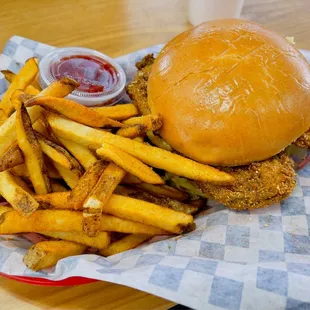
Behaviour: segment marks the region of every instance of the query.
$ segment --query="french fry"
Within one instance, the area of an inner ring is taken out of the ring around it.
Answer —
[[[21,177],[15,176],[11,174],[13,179],[17,185],[18,185],[28,193],[32,195],[34,194],[32,190],[31,190],[27,184]]]
[[[52,191],[55,192],[65,192],[69,190],[65,187],[65,186],[58,182],[53,180],[51,180]]]
[[[42,90],[38,96],[51,96],[59,98],[63,98],[65,97],[79,87],[79,83],[76,81],[70,78],[66,77],[52,83]]]
[[[3,171],[12,168],[21,164],[24,163],[24,159],[23,154],[17,144],[17,142],[10,147],[8,149],[5,153],[0,159],[0,171]]]
[[[24,216],[29,216],[39,207],[39,203],[26,191],[19,185],[16,182],[13,176],[7,171],[2,171],[4,172],[0,172],[0,193],[10,204],[14,209]]]
[[[48,87],[41,91],[39,95],[42,95],[58,97],[64,97],[71,93],[71,92],[80,85],[72,79],[66,78],[61,79],[61,80],[51,83]],[[16,131],[15,129],[16,113],[13,113],[2,125],[0,128],[0,158],[8,147],[12,145],[16,140]],[[27,108],[27,110],[33,124],[41,115],[42,108],[38,106]]]
[[[14,108],[11,102],[11,96],[16,89],[20,89],[23,90],[33,81],[36,76],[38,72],[38,66],[35,60],[35,58],[29,58],[19,72],[13,80],[11,84],[10,84],[1,101],[0,108],[4,110],[4,111],[8,117],[11,115],[14,110]]]
[[[138,142],[143,143],[144,142],[144,138],[140,136],[133,139],[134,140]]]
[[[138,125],[133,125],[125,127],[122,128],[118,130],[116,134],[121,136],[124,137],[132,139],[143,135],[146,133],[147,129],[147,127],[143,125],[137,124]]]
[[[113,162],[117,165],[123,168],[127,172],[136,176],[141,180],[148,183],[155,184],[163,184],[164,182],[159,175],[155,173],[152,169],[144,164],[139,160],[116,147],[108,143],[104,143],[101,148],[96,151],[97,154],[104,159],[108,159],[108,160]]]
[[[10,101],[16,111],[18,109],[21,107],[22,103],[19,98],[19,97],[21,94],[25,94],[22,90],[18,89],[16,89],[12,94],[10,100]]]
[[[129,189],[127,192],[122,189],[117,189],[119,190],[115,193],[120,193],[126,196],[137,199],[142,200],[159,205],[163,207],[166,207],[175,211],[180,212],[191,215],[197,213],[199,209],[198,207],[183,203],[177,200],[166,197],[157,197],[147,192],[142,191],[138,189],[134,190],[135,189]]]
[[[28,169],[31,181],[37,194],[45,194],[51,191],[51,188],[44,161],[42,150],[32,127],[30,118],[25,107],[21,106],[16,113],[16,128],[17,140],[18,144],[24,155],[25,163]]]
[[[65,210],[38,210],[34,212],[27,218],[12,209],[9,211],[3,212],[0,206],[0,235],[5,234],[12,234],[30,232],[42,233],[46,231],[71,232],[75,231],[79,232],[83,232],[82,221],[83,217],[82,212]],[[107,232],[111,231],[123,233],[137,233],[155,235],[167,234],[167,232],[156,227],[147,225],[132,221],[123,219],[113,216],[103,214],[101,220],[101,231],[105,231]]]
[[[103,212],[109,214],[125,219],[132,220],[145,224],[154,226],[176,234],[181,234],[193,230],[195,226],[193,216],[179,212],[151,203],[123,196],[116,195],[112,195],[108,203],[102,206]]]
[[[68,191],[65,191],[61,192],[55,192],[47,194],[41,195],[35,195],[36,200],[39,204],[41,209],[56,209],[63,210],[67,209],[72,210],[72,205],[67,204],[68,196],[69,198],[70,192]],[[82,210],[82,206],[81,205],[80,210]]]
[[[105,248],[100,251],[100,254],[106,257],[109,256],[117,254],[131,249],[135,248],[144,242],[152,238],[153,236],[145,234],[131,234],[123,238],[110,244],[109,246]]]
[[[60,147],[51,141],[48,140],[41,135],[37,132],[35,133],[40,145],[43,152],[46,155],[55,162],[64,167],[70,170],[72,167],[72,165],[69,159],[68,159],[66,150],[61,147]]]
[[[71,141],[65,139],[59,138],[59,140],[65,147],[79,162],[83,167],[86,171],[92,164],[94,164],[97,160],[96,156],[92,153],[92,151],[84,146]]]
[[[53,164],[56,169],[60,175],[64,180],[68,186],[72,189],[78,184],[80,178],[80,174],[75,171],[72,171],[64,167],[56,162],[53,162]]]
[[[25,89],[24,92],[25,90],[25,94],[35,96],[39,94],[40,92],[41,91],[32,85],[28,85]]]
[[[0,127],[7,119],[7,118],[6,114],[3,109],[0,108]]]
[[[50,132],[49,134],[48,130],[45,125],[44,120],[43,122],[42,118],[40,118],[35,122],[34,122],[32,126],[34,130],[38,132],[46,138],[49,139],[50,137]]]
[[[10,169],[10,171],[13,175],[26,178],[30,178],[30,175],[28,170],[25,164],[21,164]],[[61,179],[61,177],[55,168],[46,162],[48,176],[51,178],[56,179]]]
[[[121,182],[122,178],[125,176],[126,172],[121,168],[112,163],[110,163],[102,173],[95,187],[91,191],[89,195],[85,201],[83,205],[83,227],[84,233],[91,237],[95,236],[99,233],[101,224],[101,220],[102,208],[104,204],[108,201],[117,185]]]
[[[107,107],[103,107],[91,108],[95,111],[101,115],[102,115],[109,118],[120,121],[123,120],[139,115],[139,111],[138,110],[134,104],[129,103],[127,104],[120,104],[113,106]]]
[[[207,165],[204,165],[189,159],[181,156],[156,147],[154,147],[101,130],[96,129],[85,126],[51,113],[50,112],[47,116],[48,121],[56,135],[97,150],[103,143],[107,143],[111,144],[133,156],[145,163],[153,167],[161,169],[186,178],[206,182],[210,182],[220,184],[230,184],[234,182],[234,178],[229,174]]]
[[[107,164],[100,160],[98,160],[88,168],[84,174],[80,179],[77,184],[73,189],[68,197],[67,202],[71,207],[71,209],[78,210],[82,209],[84,202],[87,198],[96,185],[100,177],[105,169]]]
[[[108,126],[117,127],[121,127],[125,126],[119,122],[106,117],[87,107],[70,100],[62,98],[57,98],[49,96],[38,96],[26,102],[26,106],[31,106],[38,105],[44,108],[55,111],[73,120],[86,125],[94,127],[104,127]]]
[[[140,183],[142,184],[136,184],[135,186],[159,197],[166,197],[177,200],[182,201],[188,199],[188,194],[172,187],[165,185],[160,185],[160,186],[144,183]]]
[[[171,152],[172,151],[172,147],[164,140],[158,136],[153,133],[153,131],[147,131],[147,136],[151,143],[160,148]]]
[[[149,114],[149,115],[134,117],[128,119],[122,122],[123,124],[128,125],[138,125],[138,124],[146,126],[147,130],[150,130],[154,131],[159,129],[162,125],[162,117],[159,115],[153,115]]]
[[[16,132],[15,128],[16,118],[16,112],[14,112],[0,127],[0,158],[4,154],[9,147],[16,142]],[[32,122],[36,121],[40,116],[42,111],[42,108],[38,107],[32,107],[27,109],[27,111],[30,117]]]
[[[68,241],[64,241],[45,241],[37,243],[30,248],[25,255],[23,259],[24,264],[30,269],[36,271],[50,267],[56,265],[58,261],[62,259],[67,257],[81,254],[88,248],[84,245]]]
[[[82,232],[42,232],[43,235],[51,237],[55,239],[62,239],[62,240],[74,242],[99,249],[103,249],[107,247],[110,243],[111,241],[111,236],[110,238],[111,233],[105,232],[101,232],[95,237],[90,237],[86,235]]]
[[[31,84],[26,87],[25,89],[25,93],[32,95],[38,95],[36,94],[40,93],[40,89],[34,79],[31,83]],[[5,77],[8,82],[12,83],[16,76],[16,74],[9,70],[2,70],[1,72]]]

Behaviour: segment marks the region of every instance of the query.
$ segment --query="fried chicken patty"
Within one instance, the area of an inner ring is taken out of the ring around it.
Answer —
[[[305,132],[302,136],[297,139],[297,140],[293,143],[299,147],[303,148],[308,149],[310,148],[310,128],[309,130]]]
[[[147,85],[152,65],[155,59],[152,53],[144,57],[141,61],[136,64],[138,71],[135,77],[128,85],[126,89],[127,93],[142,115],[146,115],[151,113],[150,109],[148,105],[147,96]]]
[[[282,154],[261,162],[251,164],[247,166],[226,168],[219,168],[235,176],[236,184],[223,186],[206,183],[197,182],[200,189],[210,198],[217,200],[227,207],[238,210],[251,209],[266,207],[288,197],[295,187],[295,174],[293,162],[287,155]],[[143,115],[150,114],[150,110],[147,101],[147,85],[149,76],[154,59],[153,55],[147,55],[141,61],[136,64],[138,71],[133,81],[127,87],[127,92],[130,97]],[[310,130],[296,140],[295,144],[306,149],[310,147]]]
[[[216,200],[226,206],[233,209],[239,210],[252,209],[266,207],[272,204],[287,198],[294,189],[296,184],[295,177],[295,173],[293,161],[286,154],[282,154],[264,161],[251,164],[247,166],[226,168],[222,169],[234,176],[236,181],[235,184],[227,186],[216,185],[208,183],[198,182],[197,183],[202,192],[211,198]]]

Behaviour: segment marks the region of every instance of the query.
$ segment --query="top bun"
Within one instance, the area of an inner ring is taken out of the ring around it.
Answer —
[[[245,164],[266,159],[278,153],[304,133],[310,126],[310,68],[305,58],[292,44],[277,34],[255,23],[242,20],[220,20],[201,24],[177,36],[165,46],[153,64],[148,84],[148,98],[151,111],[162,115],[164,124],[160,132],[161,136],[176,150],[193,159],[205,164],[232,166]]]

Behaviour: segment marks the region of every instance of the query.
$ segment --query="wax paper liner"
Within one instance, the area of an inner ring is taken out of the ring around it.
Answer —
[[[55,281],[73,276],[88,277],[129,286],[170,300],[197,309],[310,309],[310,164],[298,173],[296,189],[289,199],[265,209],[243,212],[234,212],[215,204],[213,208],[197,217],[197,230],[184,236],[146,244],[136,249],[107,258],[91,255],[72,257],[60,261],[56,267],[45,272],[35,273],[26,268],[21,260],[30,243],[21,237],[7,236],[0,241],[0,272],[11,275],[48,278]],[[17,72],[26,59],[33,56],[41,57],[54,47],[20,37],[14,36],[9,41],[0,57],[0,68]],[[163,45],[158,45],[123,56],[117,59],[126,72],[128,81],[132,78],[136,70],[133,64],[148,53],[158,53]],[[6,84],[3,78],[0,82],[0,94],[6,90]],[[307,50],[302,52],[308,57]]]

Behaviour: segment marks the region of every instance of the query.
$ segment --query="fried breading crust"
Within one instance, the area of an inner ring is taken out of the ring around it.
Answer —
[[[148,80],[152,65],[155,59],[152,53],[144,57],[141,61],[136,64],[138,71],[134,79],[127,86],[126,90],[130,98],[137,107],[139,111],[142,115],[146,115],[151,113],[150,109],[148,105],[147,96],[147,86]]]
[[[310,129],[308,130],[295,141],[294,144],[298,146],[299,147],[303,148],[308,149],[310,148]]]
[[[228,168],[224,168],[223,170],[231,174],[236,180],[235,185],[225,186],[214,185],[207,183],[197,182],[198,185],[203,192],[209,197],[218,201],[231,209],[240,210],[252,209],[266,207],[278,202],[288,197],[293,190],[296,184],[294,167],[293,162],[287,155],[282,154],[261,162],[253,163],[247,166]]]

